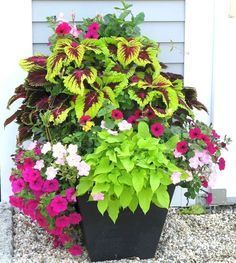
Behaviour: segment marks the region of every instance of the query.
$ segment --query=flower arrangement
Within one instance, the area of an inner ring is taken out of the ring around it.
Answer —
[[[204,105],[197,100],[197,94],[194,88],[184,87],[181,75],[161,72],[165,65],[158,60],[159,44],[141,35],[138,25],[144,20],[144,14],[133,15],[128,4],[122,1],[123,7],[117,9],[121,11],[120,15],[108,14],[103,17],[99,15],[92,19],[85,19],[80,23],[75,23],[75,15],[72,16],[72,23],[67,22],[61,14],[58,21],[55,17],[47,18],[54,33],[50,38],[50,46],[51,52],[50,56],[37,55],[21,60],[20,65],[28,74],[23,84],[16,88],[15,93],[9,100],[9,107],[16,99],[23,98],[22,104],[16,112],[6,120],[5,125],[15,120],[19,125],[18,146],[14,159],[16,166],[12,171],[11,180],[13,194],[10,198],[11,204],[23,211],[55,238],[55,246],[61,245],[66,247],[73,256],[81,254],[82,250],[78,243],[78,225],[82,219],[77,209],[79,197],[86,194],[90,202],[97,202],[97,207],[101,214],[107,213],[114,223],[123,209],[129,209],[134,213],[139,205],[144,213],[148,212],[151,204],[168,209],[170,201],[168,186],[172,184],[181,186],[187,189],[185,194],[187,198],[195,198],[200,189],[206,192],[206,199],[209,204],[212,198],[207,189],[213,185],[218,170],[224,170],[225,162],[222,156],[222,150],[226,149],[230,139],[226,137],[222,140],[215,130],[194,118],[193,108],[207,111]],[[31,143],[26,149],[21,144],[28,139]]]

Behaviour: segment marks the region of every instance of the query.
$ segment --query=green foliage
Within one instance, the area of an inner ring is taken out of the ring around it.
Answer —
[[[170,200],[167,188],[171,184],[170,175],[175,171],[184,172],[168,160],[168,156],[173,150],[176,137],[171,138],[167,143],[161,143],[159,139],[153,138],[150,133],[148,124],[142,121],[138,126],[138,133],[132,130],[121,132],[116,136],[109,134],[105,129],[98,133],[100,145],[93,153],[87,155],[86,162],[90,164],[91,168],[91,172],[87,177],[81,178],[80,183],[77,188],[77,195],[82,195],[86,192],[91,192],[91,194],[104,193],[105,199],[98,202],[98,209],[103,214],[106,210],[113,221],[115,222],[121,209],[129,208],[133,213],[139,204],[142,210],[146,214],[152,203],[164,208],[168,208]]]
[[[184,208],[181,208],[179,211],[180,214],[185,215],[201,215],[206,213],[206,212],[203,206],[198,204],[194,205]]]

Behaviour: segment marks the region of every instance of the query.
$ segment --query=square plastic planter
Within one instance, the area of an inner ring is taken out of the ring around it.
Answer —
[[[107,214],[101,215],[98,210],[95,202],[88,202],[88,196],[79,197],[79,207],[83,220],[82,225],[82,229],[85,241],[85,244],[89,254],[90,259],[93,261],[101,261],[119,259],[133,257],[138,257],[141,259],[154,258],[157,247],[167,215],[168,209],[159,208],[152,204],[150,209],[145,216],[139,207],[134,214],[128,209],[121,211],[115,225],[110,219]],[[170,197],[172,198],[174,191],[174,187],[172,184],[169,188]]]

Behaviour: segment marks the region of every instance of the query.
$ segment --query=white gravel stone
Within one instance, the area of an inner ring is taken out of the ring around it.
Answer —
[[[236,263],[236,206],[217,208],[204,215],[197,216],[189,215],[179,215],[176,209],[170,209],[168,215],[167,220],[157,250],[156,255],[154,259],[143,260],[135,259],[130,260],[126,259],[119,261],[121,263],[134,263],[139,262],[152,263],[152,262],[161,263],[218,263],[222,262],[227,263]],[[14,252],[13,263],[70,263],[79,262],[88,263],[90,261],[86,252],[80,257],[74,257],[70,255],[63,249],[54,249],[52,245],[52,239],[42,230],[33,223],[26,217],[20,213],[16,211],[13,217],[14,225]],[[119,262],[114,260],[105,262],[112,263]]]
[[[9,205],[9,204],[4,202],[0,202],[0,262],[2,263],[6,263],[11,262],[12,254],[13,254],[12,241],[12,230],[13,232],[12,225],[12,209]]]

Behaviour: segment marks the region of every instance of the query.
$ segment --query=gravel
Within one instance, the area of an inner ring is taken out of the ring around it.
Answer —
[[[126,259],[119,261],[121,263],[132,263],[141,262],[150,263],[154,262],[173,263],[220,263],[218,262],[232,263],[236,263],[236,206],[228,206],[213,208],[208,214],[199,216],[189,215],[179,215],[176,209],[170,209],[168,215],[166,223],[157,250],[156,255],[154,259],[143,260],[135,259],[130,260]],[[66,262],[70,263],[79,262],[89,263],[90,261],[86,252],[80,257],[73,257],[67,253],[64,249],[54,249],[52,245],[52,240],[48,235],[35,224],[22,214],[15,210],[13,217],[14,229],[14,254],[12,262],[19,263],[23,262],[32,263],[62,263]],[[9,211],[9,207],[2,212]],[[4,262],[0,256],[0,263]],[[105,261],[114,263],[118,261]],[[7,241],[6,246],[11,243]]]
[[[13,234],[12,231],[13,231],[12,226],[12,209],[9,205],[8,203],[4,203],[0,202],[0,262],[2,263],[6,263],[11,262],[12,254],[13,254],[12,239]]]

